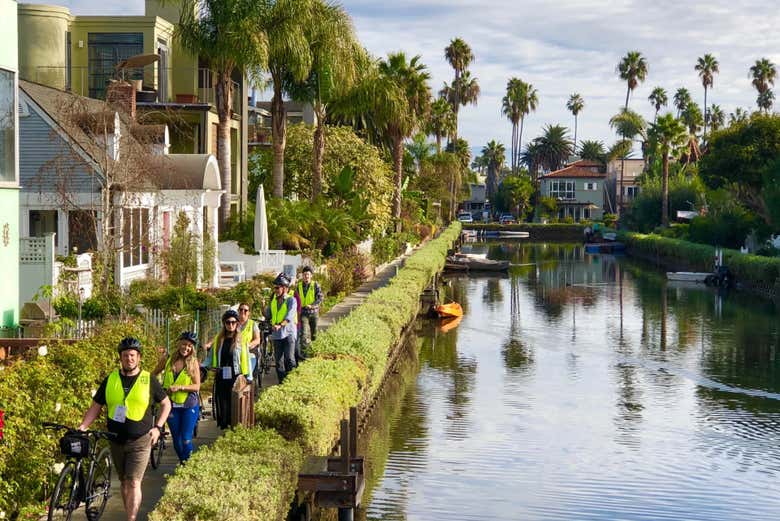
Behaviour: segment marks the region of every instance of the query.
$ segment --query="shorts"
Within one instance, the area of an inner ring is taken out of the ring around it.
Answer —
[[[151,451],[151,437],[147,434],[135,439],[122,444],[110,442],[110,449],[115,468],[120,481],[133,480],[142,481],[148,463]]]

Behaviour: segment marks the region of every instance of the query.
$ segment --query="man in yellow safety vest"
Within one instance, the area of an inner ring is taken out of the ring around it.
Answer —
[[[291,282],[284,273],[280,273],[274,281],[274,292],[265,314],[271,325],[271,338],[274,348],[274,355],[279,383],[281,383],[289,372],[296,367],[295,348],[297,337],[297,306],[295,298],[287,293]]]
[[[311,267],[305,266],[302,270],[301,280],[299,280],[296,286],[295,297],[298,303],[299,315],[299,348],[296,353],[297,357],[299,361],[305,358],[308,354],[308,349],[311,343],[316,339],[319,307],[322,303],[323,299],[323,294],[320,286],[317,282],[313,281],[313,273]]]

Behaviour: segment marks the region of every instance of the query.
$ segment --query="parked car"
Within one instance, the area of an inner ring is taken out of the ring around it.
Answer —
[[[500,224],[512,224],[516,223],[516,221],[513,215],[509,214],[504,214],[500,216],[499,221]]]
[[[471,223],[473,222],[473,218],[471,214],[472,213],[464,212],[460,212],[457,217],[458,221],[459,221],[463,223]]]

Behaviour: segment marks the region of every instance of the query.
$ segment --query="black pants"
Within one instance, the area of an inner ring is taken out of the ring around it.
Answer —
[[[273,340],[274,354],[277,376],[280,384],[282,383],[287,374],[297,366],[295,358],[296,340],[293,336],[287,336],[286,338],[278,340]]]
[[[231,395],[233,386],[236,378],[234,377],[228,380],[222,380],[221,374],[217,374],[215,384],[214,394],[212,398],[216,404],[216,421],[219,428],[224,429],[228,428],[231,424]]]

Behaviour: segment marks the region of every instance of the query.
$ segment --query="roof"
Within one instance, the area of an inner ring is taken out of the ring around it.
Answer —
[[[212,154],[169,154],[163,156],[159,156],[163,164],[159,171],[157,180],[160,188],[164,190],[221,190],[221,184],[217,159]]]
[[[596,167],[602,168],[601,163],[592,162],[588,162],[583,165],[581,160],[570,165],[542,176],[542,178],[602,178],[606,177],[606,173],[599,171],[593,169]]]

